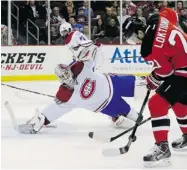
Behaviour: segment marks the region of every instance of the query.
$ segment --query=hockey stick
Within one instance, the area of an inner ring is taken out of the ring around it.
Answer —
[[[117,139],[129,132],[133,130],[134,128],[134,126],[130,128],[115,136],[111,137],[106,136],[99,134],[96,133],[98,132],[90,132],[88,135],[89,137],[95,140],[103,142],[109,142],[107,143],[112,142]],[[149,121],[150,119],[151,121],[151,117],[148,118],[141,122],[138,126],[139,126]]]
[[[46,94],[33,91],[25,89],[20,88],[10,85],[2,83],[0,84],[4,86],[5,86],[19,90],[28,92],[36,94],[45,96],[54,98],[55,96],[50,95]]]
[[[139,120],[138,120],[133,128],[133,130],[130,136],[129,135],[129,140],[127,144],[127,145],[124,146],[120,148],[111,148],[107,149],[102,152],[103,154],[103,156],[109,156],[107,157],[114,156],[124,154],[128,152],[130,147],[132,143],[132,142],[136,141],[136,137],[135,134],[139,125],[140,125],[140,121],[139,121],[141,117],[142,117],[143,112],[147,102],[150,94],[150,90],[148,90],[145,98],[142,105],[138,118]]]
[[[14,115],[14,113],[8,101],[7,100],[4,104],[6,109],[7,109],[7,111],[11,119],[13,127],[13,128],[16,132],[18,128],[18,125]]]
[[[18,124],[16,119],[15,116],[15,115],[11,106],[7,100],[4,104],[6,109],[7,109],[7,111],[11,119],[13,127],[14,130],[21,133],[27,128],[28,129],[32,129],[32,125],[30,124]],[[55,128],[58,126],[54,125],[46,125],[48,126],[44,126],[44,128]],[[36,111],[39,115],[38,109]]]

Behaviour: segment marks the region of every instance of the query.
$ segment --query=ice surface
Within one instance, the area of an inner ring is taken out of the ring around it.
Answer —
[[[33,116],[36,107],[41,110],[51,102],[54,100],[51,98],[17,90],[3,86],[1,86],[2,92],[1,124],[2,128],[1,145],[2,148],[1,153],[2,159],[1,157],[2,168],[30,169],[39,168],[37,169],[46,168],[50,169],[67,168],[86,168],[90,169],[93,168],[112,168],[116,169],[121,168],[143,168],[142,156],[147,153],[149,149],[153,146],[154,142],[151,130],[151,126],[149,122],[139,128],[137,134],[137,141],[132,144],[129,152],[125,155],[109,158],[103,157],[101,153],[103,149],[110,147],[117,147],[117,148],[126,144],[129,134],[109,144],[99,142],[92,140],[88,137],[88,132],[93,131],[98,131],[101,133],[114,135],[122,131],[121,129],[115,129],[111,127],[110,121],[107,116],[87,111],[83,109],[77,109],[61,117],[62,118],[53,123],[59,127],[55,129],[43,129],[40,133],[33,135],[27,135],[19,134],[13,130],[10,118],[3,104],[7,99],[12,106],[19,123],[23,123]],[[52,95],[54,95],[56,90],[59,86],[58,82],[20,82],[18,83],[9,83],[12,85],[19,87]],[[180,153],[172,152],[172,166],[168,167],[168,169],[173,168],[186,168],[187,153]],[[176,122],[174,114],[170,111],[169,117],[171,118],[171,129],[169,139],[171,141],[179,137],[181,134]],[[129,101],[133,107],[139,109],[141,105],[145,91],[139,90],[138,96],[143,96],[138,99]],[[149,117],[149,113],[146,107],[144,114],[145,118]]]

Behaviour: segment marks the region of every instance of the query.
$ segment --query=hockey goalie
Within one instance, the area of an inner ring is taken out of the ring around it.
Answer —
[[[26,123],[31,126],[25,126],[25,128],[22,128],[22,133],[29,133],[34,134],[40,131],[43,125],[47,125],[54,121],[63,115],[77,108],[83,108],[95,112],[99,112],[107,115],[111,117],[111,121],[115,127],[119,127],[128,128],[133,126],[136,121],[138,117],[138,112],[127,103],[122,97],[134,97],[136,83],[145,82],[140,80],[136,81],[136,77],[132,75],[120,76],[116,75],[104,74],[96,72],[95,69],[98,61],[102,54],[100,48],[100,44],[95,45],[92,41],[87,39],[83,34],[77,31],[72,31],[71,25],[69,23],[65,23],[61,25],[60,30],[61,35],[65,38],[66,46],[71,50],[73,54],[74,62],[68,65],[62,64],[58,64],[55,69],[55,73],[61,83],[61,84],[56,94],[55,102],[50,105],[46,108],[38,115],[34,116],[31,120]]]

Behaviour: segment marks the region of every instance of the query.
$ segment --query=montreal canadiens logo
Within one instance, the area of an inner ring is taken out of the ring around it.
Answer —
[[[96,86],[96,81],[95,80],[93,81],[89,79],[86,79],[82,85],[82,86],[80,90],[80,94],[83,99],[88,99],[89,98],[94,94]]]

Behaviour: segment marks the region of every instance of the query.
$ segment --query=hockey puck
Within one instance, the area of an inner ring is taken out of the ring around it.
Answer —
[[[88,136],[91,138],[93,138],[93,132],[89,132]]]

